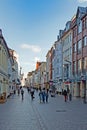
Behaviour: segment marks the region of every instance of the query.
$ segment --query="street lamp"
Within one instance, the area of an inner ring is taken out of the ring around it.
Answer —
[[[84,84],[84,94],[83,101],[86,105],[86,86]],[[86,75],[81,74],[83,75],[81,75],[81,79],[84,83],[86,80]]]

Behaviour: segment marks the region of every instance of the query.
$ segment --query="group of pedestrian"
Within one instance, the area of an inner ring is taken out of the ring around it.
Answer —
[[[72,99],[72,95],[70,91],[64,90],[63,92],[64,98],[64,100],[66,103],[69,97],[69,101],[73,100]]]
[[[24,98],[24,91],[22,87],[18,87],[17,92],[19,97],[20,93],[21,93],[22,101]]]
[[[32,87],[27,87],[27,90],[28,92],[31,96],[31,100],[32,100],[36,97],[34,95],[35,89],[31,86]]]
[[[40,103],[46,103],[44,102],[48,103],[49,92],[48,89],[45,88],[41,89],[40,87],[39,92],[39,97]],[[64,97],[64,101],[67,102],[68,98],[70,102],[72,99],[72,95],[70,91],[67,91],[66,88],[63,92]],[[30,92],[31,98],[32,101],[35,97],[34,93],[35,91],[33,87],[29,88],[27,88],[28,92]],[[23,88],[18,88],[18,96],[21,92],[22,101],[24,98],[24,92]]]
[[[48,90],[44,88],[39,90],[39,94],[40,104],[41,102],[45,103],[46,102],[47,104],[48,100],[48,95],[49,97],[48,92]]]
[[[39,92],[39,99],[41,104],[41,102],[45,103],[46,102],[47,104],[48,100],[48,89],[43,88],[42,90],[40,87]],[[31,95],[31,99],[32,101],[35,97],[35,93],[34,95],[35,92],[35,89],[31,86],[32,87],[27,87],[27,89],[28,93]]]

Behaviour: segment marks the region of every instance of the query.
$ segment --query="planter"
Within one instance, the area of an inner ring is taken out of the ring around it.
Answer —
[[[0,97],[0,103],[5,103],[6,101],[6,94],[4,92]]]

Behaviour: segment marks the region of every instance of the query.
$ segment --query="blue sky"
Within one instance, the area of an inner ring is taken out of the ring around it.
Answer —
[[[64,29],[65,25],[68,20],[71,20],[72,16],[76,13],[78,5],[79,6],[87,6],[87,0],[0,0],[0,27],[2,30],[3,34],[8,46],[9,47],[13,49],[17,52],[19,56],[19,60],[20,64],[22,67],[22,72],[25,73],[29,72],[30,71],[35,70],[35,64],[37,60],[41,61],[45,61],[46,59],[46,55],[48,51],[52,46],[55,41],[57,40],[57,36],[59,32],[60,29]]]

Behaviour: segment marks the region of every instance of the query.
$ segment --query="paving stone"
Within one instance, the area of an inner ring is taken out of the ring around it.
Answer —
[[[64,101],[64,97],[62,96],[58,96],[58,95],[54,98],[49,95],[49,102],[47,103],[39,103],[39,99],[38,92],[35,93],[35,97],[34,101],[31,101],[31,98],[29,93],[28,95],[26,88],[25,91],[24,99],[22,102],[21,98],[21,94],[20,96],[16,95],[10,97],[5,104],[0,104],[0,130],[87,130],[87,104],[83,104],[83,103],[82,99],[73,99],[71,102],[69,101],[65,103]]]

